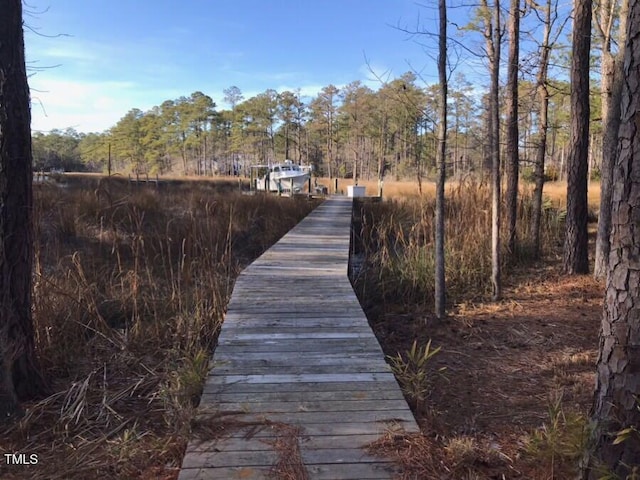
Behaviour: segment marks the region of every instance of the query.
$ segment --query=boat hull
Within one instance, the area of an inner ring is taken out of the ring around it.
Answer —
[[[267,182],[265,177],[257,178],[257,184],[256,186],[257,190],[265,190],[265,185],[267,186],[267,190],[274,192],[288,192],[293,191],[294,193],[298,193],[303,190],[306,186],[310,177],[309,173],[302,173],[304,174],[292,175],[284,175],[276,177],[270,176]]]
[[[312,167],[295,164],[290,160],[285,160],[285,163],[265,165],[257,165],[252,167],[258,174],[255,183],[256,190],[284,193],[298,193],[304,190],[309,181],[311,174]]]

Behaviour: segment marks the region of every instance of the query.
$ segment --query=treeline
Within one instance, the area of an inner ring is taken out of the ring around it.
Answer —
[[[424,178],[435,169],[436,131],[439,120],[437,86],[420,86],[414,73],[406,73],[400,77],[384,84],[376,91],[356,81],[341,88],[326,86],[314,97],[305,101],[299,92],[267,90],[246,100],[238,86],[224,90],[224,102],[229,108],[221,110],[208,95],[198,91],[189,96],[167,101],[145,112],[134,108],[104,133],[78,133],[72,129],[33,134],[34,166],[39,170],[57,169],[161,174],[170,172],[194,175],[245,175],[250,165],[290,159],[299,163],[312,164],[319,175],[333,177],[381,178],[385,175],[395,178]],[[449,175],[461,176],[474,172],[481,174],[490,163],[485,142],[488,137],[485,94],[459,74],[449,88],[449,137],[447,160]],[[569,89],[565,82],[551,83],[550,126],[547,171],[551,179],[563,176],[568,131]],[[525,178],[531,170],[535,155],[537,103],[534,84],[522,81],[520,88],[520,143],[522,168]],[[593,149],[597,150],[600,136],[594,127]],[[598,118],[596,107],[592,116]]]

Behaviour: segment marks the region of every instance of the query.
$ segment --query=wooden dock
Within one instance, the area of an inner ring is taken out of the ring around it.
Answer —
[[[178,480],[291,478],[310,479],[391,479],[396,472],[388,460],[367,454],[365,446],[389,430],[416,432],[418,428],[353,291],[347,275],[349,255],[352,199],[332,196],[240,274],[235,285],[199,408],[200,435],[189,443]]]

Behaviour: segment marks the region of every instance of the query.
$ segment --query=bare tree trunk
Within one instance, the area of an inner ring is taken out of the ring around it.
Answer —
[[[207,168],[207,137],[207,133],[205,129],[203,137],[203,142],[202,163],[202,167],[203,171],[202,174],[206,176]]]
[[[583,479],[601,478],[603,469],[619,478],[632,478],[633,466],[638,467],[640,456],[640,321],[640,265],[638,260],[640,201],[640,132],[638,128],[640,105],[640,3],[632,2],[630,6],[629,25],[624,60],[624,81],[621,104],[621,126],[619,132],[618,158],[615,163],[613,180],[616,187],[613,193],[611,247],[609,259],[605,306],[600,337],[600,351],[597,363],[596,384],[592,413],[593,429],[590,444],[584,460]],[[625,429],[628,436],[620,435]],[[613,442],[617,438],[623,441]]]
[[[538,94],[541,104],[541,109],[539,117],[539,128],[536,151],[536,157],[534,171],[535,185],[533,195],[532,220],[532,225],[531,229],[533,257],[537,259],[540,257],[540,236],[542,213],[543,190],[545,179],[545,163],[548,125],[548,115],[549,95],[546,83],[542,86],[538,86]]]
[[[622,88],[622,63],[624,52],[623,46],[626,40],[626,20],[629,5],[628,0],[623,0],[620,9],[619,42],[619,51],[615,57],[611,51],[614,1],[608,0],[601,3],[600,20],[598,27],[602,41],[601,89],[602,111],[603,145],[601,167],[601,191],[594,271],[595,278],[604,278],[606,274],[610,249],[611,207],[613,167],[618,143],[618,131],[620,124],[620,100]]]
[[[418,119],[417,122],[417,126],[415,130],[415,147],[414,151],[416,172],[416,178],[420,195],[422,192],[422,184],[423,178],[422,163],[422,138],[419,131],[421,129],[422,119]]]
[[[519,175],[519,157],[518,100],[519,43],[520,15],[520,0],[511,0],[509,16],[509,47],[507,93],[507,106],[506,121],[507,127],[506,150],[506,175],[507,179],[506,202],[507,225],[508,229],[507,238],[509,253],[512,258],[516,252],[517,242],[516,226],[517,216],[518,183]]]
[[[357,145],[355,150],[354,148],[353,171],[352,173],[354,185],[358,185],[358,173],[357,175],[358,169],[358,164],[359,156],[358,147]],[[356,141],[359,143],[357,139]]]
[[[574,18],[571,72],[571,138],[568,162],[567,210],[564,249],[563,266],[564,271],[569,274],[584,274],[589,272],[587,223],[588,221],[587,185],[589,138],[589,117],[590,113],[589,96],[589,65],[590,53],[592,0],[574,0]]]
[[[19,412],[18,400],[35,395],[44,385],[35,365],[34,333],[31,313],[31,298],[33,253],[32,212],[32,164],[29,95],[25,65],[21,0],[0,0],[0,94],[0,422]]]
[[[439,83],[439,116],[437,160],[438,172],[436,189],[435,236],[435,312],[438,319],[443,319],[446,314],[445,256],[445,225],[444,216],[445,202],[446,158],[447,130],[447,73],[446,69],[447,63],[447,21],[446,0],[439,0],[439,52],[438,61]]]
[[[289,152],[290,147],[289,146],[289,124],[285,123],[284,127],[285,147],[285,159],[290,159]]]
[[[333,117],[330,112],[327,125],[327,144],[328,170],[329,178],[332,179],[333,177],[333,173],[332,169],[333,165]]]
[[[538,136],[536,150],[536,158],[534,175],[535,177],[535,185],[533,197],[532,225],[531,229],[532,235],[532,245],[534,258],[539,258],[540,252],[540,235],[542,212],[542,205],[546,151],[547,147],[548,121],[549,94],[547,86],[549,57],[551,49],[550,41],[551,27],[551,4],[552,0],[548,0],[544,9],[544,32],[540,52],[539,67],[536,86],[540,105],[540,110],[538,120]]]
[[[181,149],[181,153],[183,165],[183,174],[186,176],[188,173],[187,159],[186,150],[186,135],[184,131],[182,131],[181,136],[182,140]]]
[[[501,190],[500,167],[500,144],[499,140],[500,128],[499,105],[499,75],[501,31],[500,10],[500,0],[495,0],[492,11],[488,9],[486,0],[481,0],[481,7],[485,12],[485,28],[484,32],[489,59],[490,77],[489,110],[489,145],[492,168],[492,272],[491,276],[492,288],[492,297],[495,302],[501,298],[501,266],[500,223],[501,213],[500,202]]]
[[[383,184],[384,178],[386,171],[386,158],[387,152],[386,131],[385,133],[387,121],[385,112],[383,114],[383,119],[381,123],[380,130],[380,157],[378,163],[378,195],[382,197]],[[383,108],[383,112],[385,111]]]

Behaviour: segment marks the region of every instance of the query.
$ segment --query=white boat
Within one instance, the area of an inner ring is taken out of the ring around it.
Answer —
[[[300,193],[306,186],[311,174],[311,166],[304,166],[296,164],[290,160],[286,160],[282,163],[267,165],[260,165],[252,167],[257,170],[257,174],[255,178],[255,186],[257,190],[277,192],[283,193],[287,192]]]

